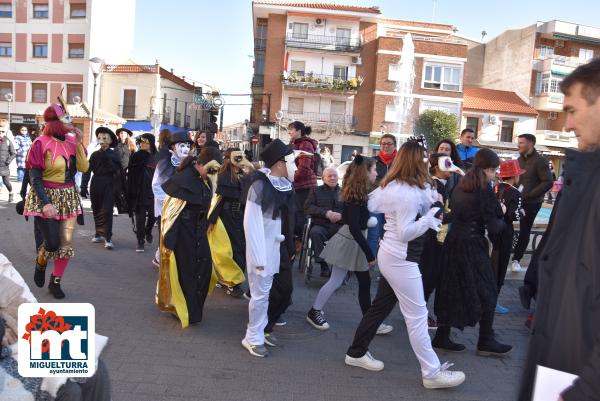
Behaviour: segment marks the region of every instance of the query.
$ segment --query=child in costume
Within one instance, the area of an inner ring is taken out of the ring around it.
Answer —
[[[248,191],[244,217],[244,226],[246,245],[246,264],[251,297],[249,304],[249,320],[242,346],[248,350],[251,355],[265,358],[269,353],[264,344],[275,345],[275,341],[269,342],[265,335],[265,329],[289,304],[291,293],[291,283],[279,283],[277,288],[286,290],[271,294],[274,278],[280,269],[282,243],[293,246],[293,225],[282,224],[282,220],[287,220],[293,213],[293,180],[296,169],[294,151],[278,139],[274,139],[260,154],[266,166],[258,170],[249,177],[250,185]],[[287,229],[286,235],[281,234],[283,229]]]
[[[501,161],[498,177],[502,178],[502,182],[498,183],[495,188],[496,197],[503,207],[505,225],[501,233],[491,236],[493,247],[491,258],[492,260],[492,268],[496,277],[499,294],[503,285],[509,262],[513,244],[514,229],[513,222],[519,221],[524,212],[522,208],[522,199],[520,191],[516,187],[519,182],[519,177],[526,171],[521,169],[518,160]],[[509,309],[497,303],[495,312],[499,314],[505,314],[509,312]]]
[[[69,116],[61,105],[53,104],[44,111],[45,128],[42,135],[35,140],[27,156],[26,167],[29,171],[32,189],[28,192],[25,202],[24,215],[34,217],[44,239],[43,244],[39,247],[35,267],[34,282],[39,287],[43,287],[45,282],[45,272],[49,258],[54,260],[54,268],[48,288],[55,298],[60,299],[66,297],[60,286],[65,270],[74,254],[72,243],[72,239],[77,217],[82,214],[80,199],[75,185],[74,178],[77,171],[86,172],[89,166],[81,132],[74,127],[64,124],[70,122]]]
[[[95,133],[100,149],[92,153],[89,162],[89,170],[83,174],[80,193],[82,197],[88,198],[88,184],[90,180],[91,173],[95,174],[91,180],[91,187],[89,192],[94,219],[95,227],[95,234],[91,241],[94,243],[100,243],[104,240],[106,249],[112,250],[114,246],[112,242],[113,209],[115,201],[115,190],[121,187],[117,184],[120,181],[122,172],[121,167],[121,162],[118,154],[113,148],[119,143],[117,138],[113,131],[106,127],[98,127]]]

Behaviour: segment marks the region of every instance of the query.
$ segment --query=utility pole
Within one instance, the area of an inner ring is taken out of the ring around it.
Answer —
[[[436,18],[436,12],[437,4],[437,0],[432,0],[433,4],[432,17],[432,22],[435,22]]]
[[[219,131],[222,132],[223,132],[223,119],[224,109],[224,105],[223,105],[220,110],[220,122]]]

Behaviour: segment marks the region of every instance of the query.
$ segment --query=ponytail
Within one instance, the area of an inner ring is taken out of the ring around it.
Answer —
[[[305,126],[303,122],[298,121],[294,121],[288,125],[288,128],[293,128],[296,130],[301,132],[302,137],[306,136],[310,136],[312,129],[310,126]]]

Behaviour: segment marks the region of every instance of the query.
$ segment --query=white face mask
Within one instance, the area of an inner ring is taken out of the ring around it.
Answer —
[[[294,182],[295,171],[296,173],[297,169],[295,162],[295,155],[296,154],[292,153],[290,154],[285,156],[285,159],[287,171],[287,177],[290,182]]]
[[[188,156],[190,149],[190,144],[187,142],[183,142],[175,144],[175,152],[174,152],[177,157],[182,160],[186,157]]]
[[[110,135],[106,133],[100,133],[97,138],[97,142],[102,148],[106,148],[110,146],[112,142],[112,139]]]

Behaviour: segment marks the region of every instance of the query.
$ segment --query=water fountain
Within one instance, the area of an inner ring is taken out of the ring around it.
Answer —
[[[408,132],[408,120],[410,116],[414,100],[412,96],[415,77],[415,48],[411,33],[406,33],[403,38],[403,45],[399,64],[398,79],[395,91],[397,95],[395,103],[396,109],[396,115],[395,134],[399,143],[404,142],[408,137],[412,135],[412,132]]]

